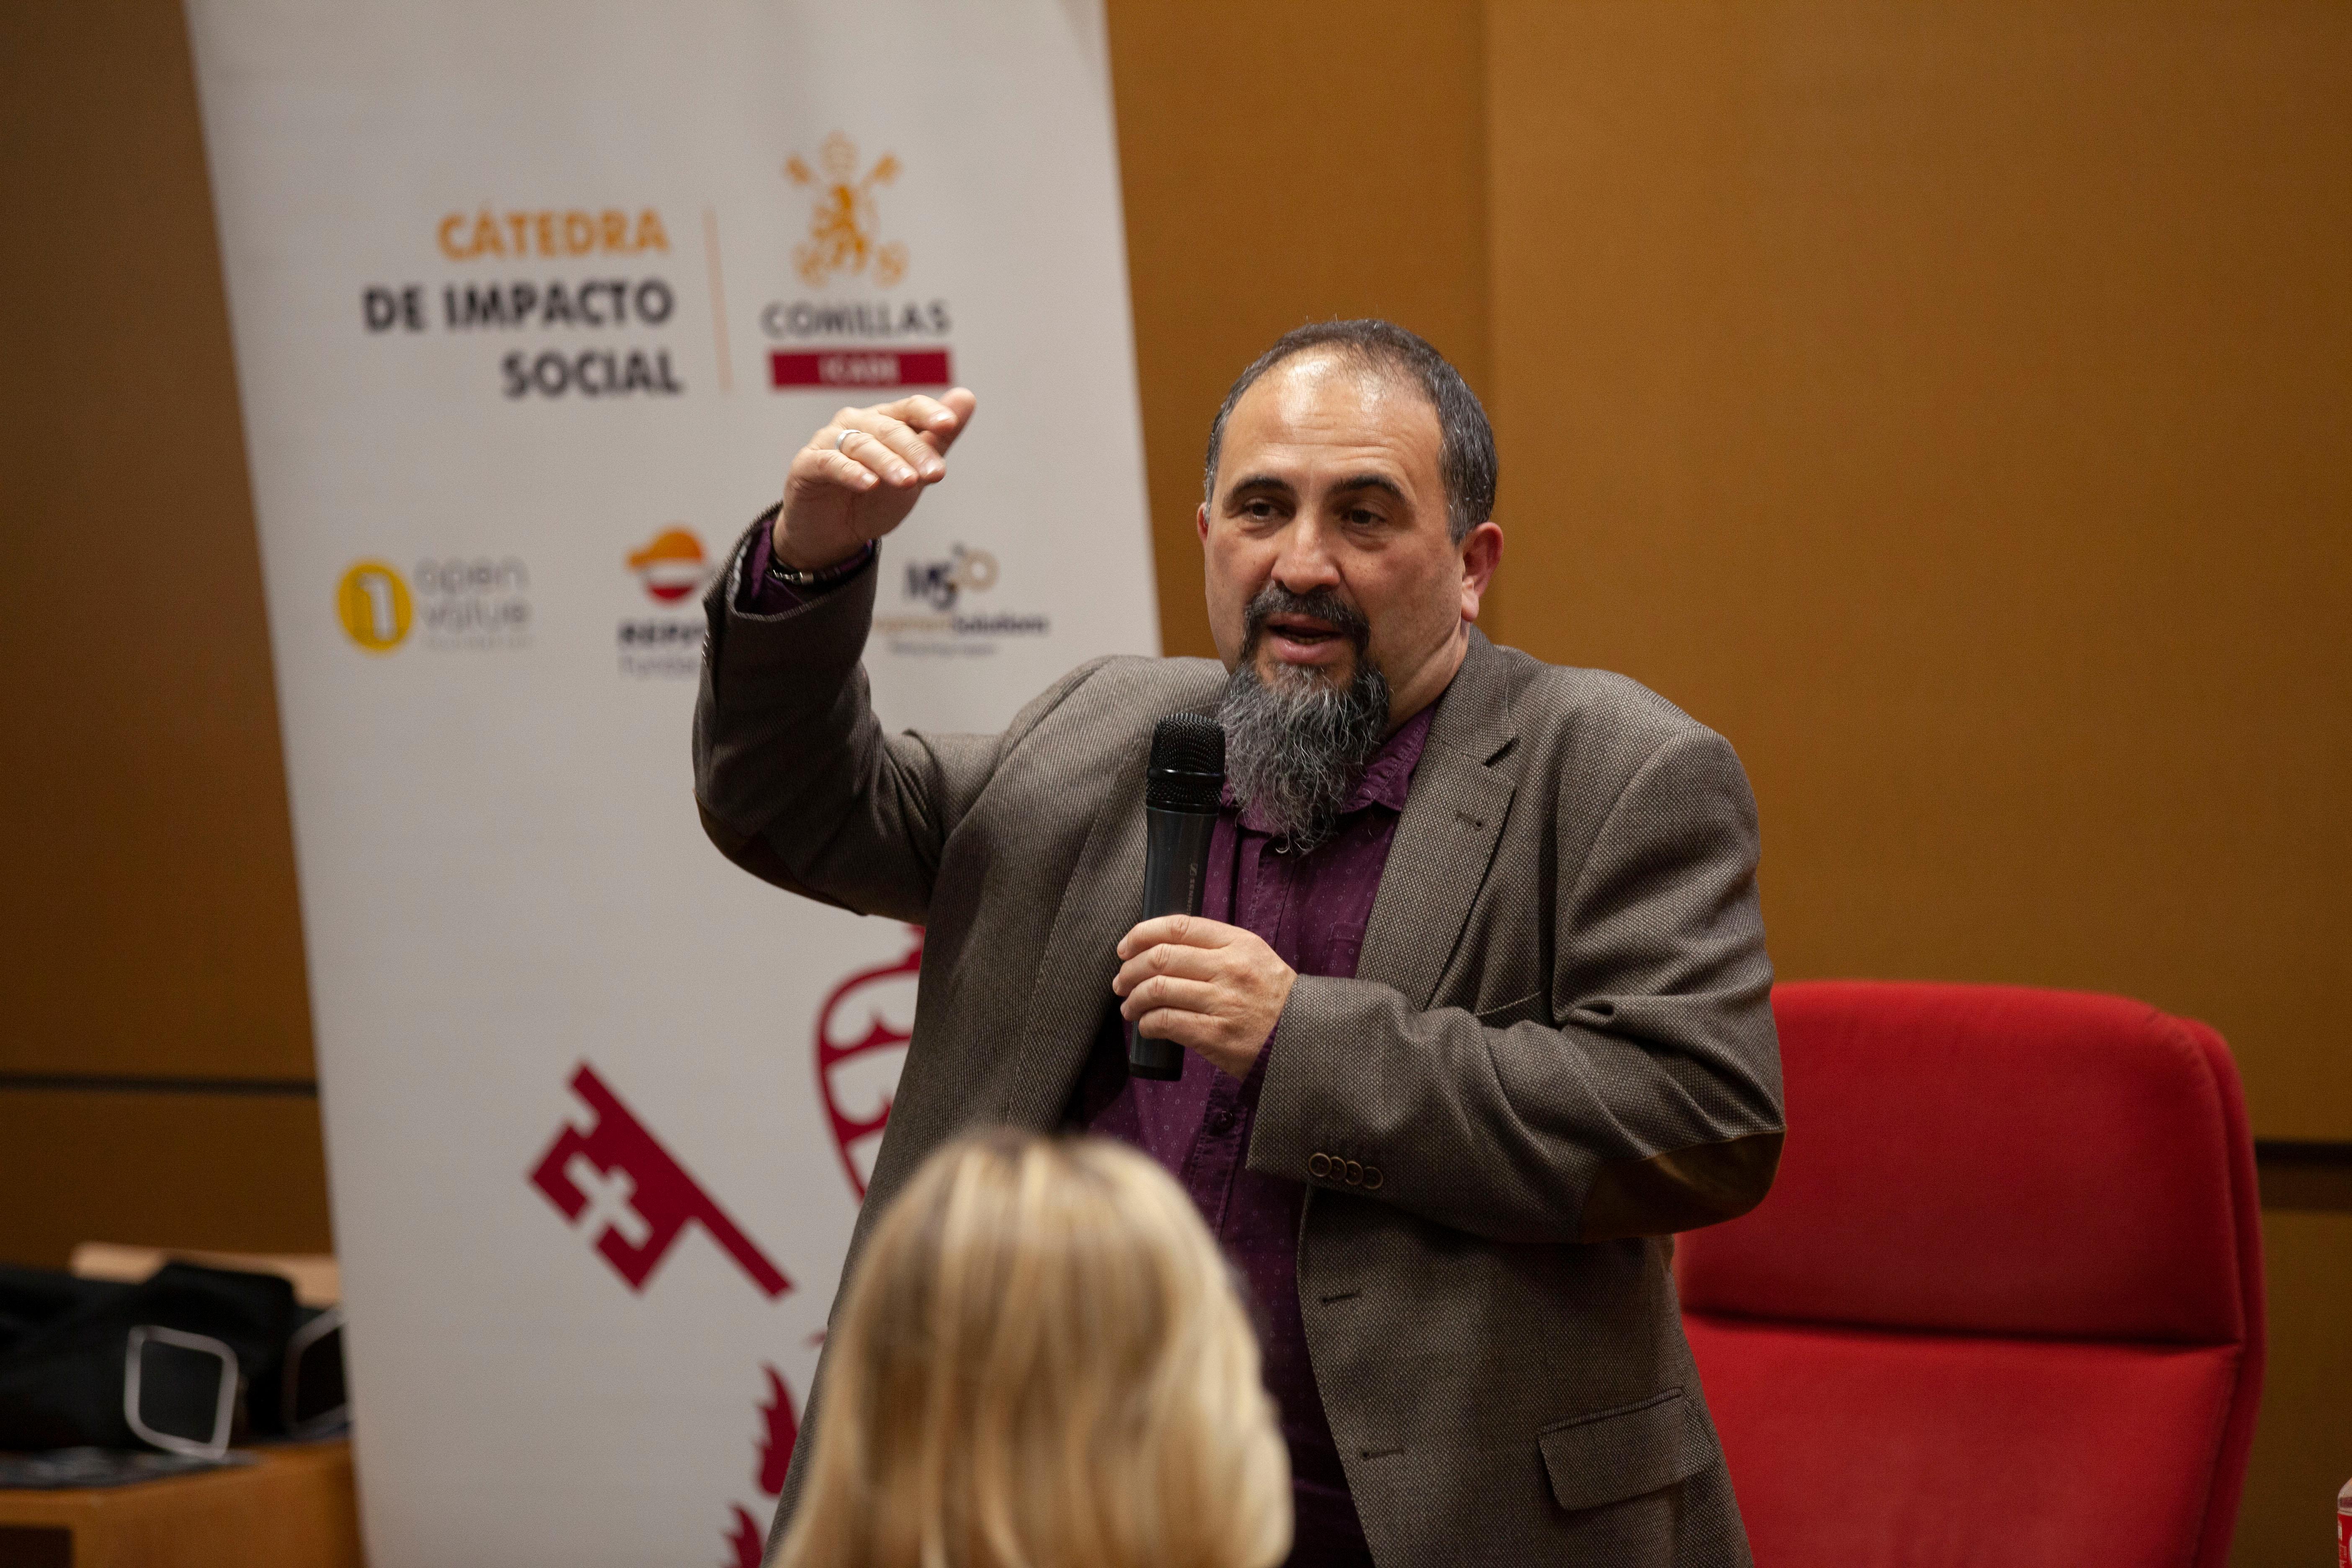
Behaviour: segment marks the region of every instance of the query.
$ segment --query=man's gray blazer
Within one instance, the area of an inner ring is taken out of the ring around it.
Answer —
[[[1370,1545],[1383,1564],[1736,1564],[1749,1557],[1668,1273],[1672,1233],[1738,1215],[1762,1199],[1777,1163],[1783,1123],[1750,789],[1728,743],[1626,678],[1543,664],[1471,632],[1468,656],[1438,706],[1371,911],[1356,979],[1299,977],[1278,1023],[1247,1156],[1250,1168],[1307,1184],[1297,1275],[1313,1369]],[[794,893],[927,927],[914,1033],[844,1277],[880,1213],[930,1150],[980,1123],[1057,1127],[1109,1001],[1117,941],[1139,915],[1145,763],[1155,721],[1173,710],[1213,711],[1224,675],[1213,660],[1116,657],[1088,663],[1055,683],[997,736],[883,734],[861,669],[877,572],[776,617],[733,608],[743,551],[708,598],[709,641],[695,726],[696,785],[707,831],[736,863]],[[779,1506],[779,1534],[803,1474],[803,1444]]]

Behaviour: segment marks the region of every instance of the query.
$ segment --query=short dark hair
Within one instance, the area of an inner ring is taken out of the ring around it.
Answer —
[[[1239,375],[1213,419],[1204,464],[1204,499],[1213,502],[1223,435],[1230,415],[1245,392],[1268,371],[1291,356],[1328,349],[1369,369],[1398,375],[1423,391],[1436,413],[1441,429],[1440,474],[1446,492],[1449,535],[1456,544],[1492,515],[1498,477],[1498,462],[1491,426],[1480,402],[1455,368],[1428,342],[1408,330],[1381,319],[1355,319],[1307,324],[1286,332]]]

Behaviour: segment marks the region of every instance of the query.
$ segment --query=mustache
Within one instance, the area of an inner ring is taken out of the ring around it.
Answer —
[[[1245,612],[1245,635],[1242,653],[1245,659],[1255,655],[1266,622],[1275,615],[1285,614],[1314,618],[1328,625],[1349,641],[1360,658],[1368,649],[1370,628],[1367,618],[1329,586],[1319,586],[1305,594],[1296,593],[1271,580],[1250,602]]]

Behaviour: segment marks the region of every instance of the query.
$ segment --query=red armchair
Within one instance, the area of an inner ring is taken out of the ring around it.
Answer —
[[[1676,1263],[1685,1320],[1759,1568],[2121,1567],[2225,1563],[2259,1397],[2263,1350],[2263,1279],[2252,1155],[2237,1073],[2214,1030],[2120,998],[2005,987],[1812,982],[1776,991],[1791,1133],[1773,1193],[1750,1216],[1682,1237]]]

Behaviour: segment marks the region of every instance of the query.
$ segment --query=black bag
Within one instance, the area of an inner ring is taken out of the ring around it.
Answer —
[[[340,1309],[304,1309],[283,1277],[172,1262],[136,1285],[0,1265],[0,1449],[41,1450],[88,1446],[218,1458],[233,1444],[273,1436],[312,1437],[340,1428],[345,1415]]]

